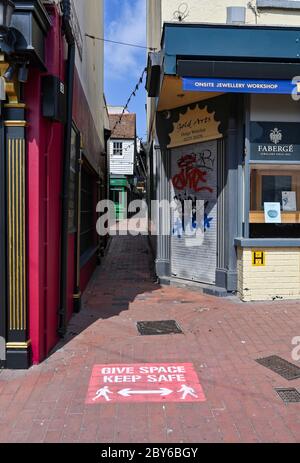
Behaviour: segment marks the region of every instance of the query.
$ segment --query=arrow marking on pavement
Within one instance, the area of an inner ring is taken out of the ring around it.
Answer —
[[[165,388],[162,388],[158,390],[148,390],[140,391],[128,389],[123,389],[117,393],[124,397],[129,397],[132,395],[157,394],[161,395],[163,398],[163,396],[167,396],[173,393],[173,391]]]

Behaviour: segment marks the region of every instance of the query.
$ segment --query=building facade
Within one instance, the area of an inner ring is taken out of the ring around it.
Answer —
[[[111,135],[109,142],[109,160],[110,182],[110,198],[115,204],[116,219],[121,220],[127,217],[127,206],[133,197],[134,187],[135,169],[137,157],[136,117],[136,114],[127,112],[123,113],[123,108],[109,107],[109,116]]]
[[[300,199],[299,80],[300,47],[299,34],[300,1],[263,0],[249,1],[190,1],[176,5],[172,0],[150,1],[148,3],[148,47],[155,49],[149,55],[147,80],[148,100],[149,185],[147,198],[158,200],[162,205],[152,213],[152,242],[156,255],[156,272],[163,283],[173,279],[200,283],[206,293],[218,295],[238,294],[243,301],[287,299],[300,299]]]
[[[103,93],[103,43],[86,37],[85,32],[98,37],[103,35],[103,1],[91,0],[88,9],[82,0],[10,2],[14,7],[12,18],[0,40],[0,61],[1,81],[5,90],[2,95],[0,120],[1,148],[1,261],[0,364],[7,368],[24,368],[43,361],[66,331],[67,325],[74,312],[80,311],[81,295],[96,266],[103,245],[96,233],[96,202],[107,195],[107,175],[106,140],[109,135],[108,119]]]

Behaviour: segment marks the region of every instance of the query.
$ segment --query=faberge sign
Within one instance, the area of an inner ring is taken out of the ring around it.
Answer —
[[[264,162],[269,161],[300,162],[300,137],[299,124],[296,122],[263,122],[259,121],[250,123],[250,139],[251,145],[250,160],[254,162],[260,161]]]
[[[167,148],[173,148],[185,145],[208,141],[222,138],[223,136],[219,129],[221,122],[215,120],[215,112],[209,112],[206,105],[202,110],[197,104],[194,109],[188,108],[184,114],[180,113],[178,122],[174,122],[173,127],[173,131],[169,134],[170,142]]]

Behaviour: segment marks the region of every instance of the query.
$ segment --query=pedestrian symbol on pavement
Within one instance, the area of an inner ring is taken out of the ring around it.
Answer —
[[[97,391],[96,395],[93,399],[93,401],[95,401],[102,397],[105,398],[106,401],[111,401],[109,394],[114,394],[109,390],[110,389],[106,386]]]
[[[181,392],[183,393],[182,398],[182,400],[185,400],[188,395],[189,395],[195,398],[199,398],[198,397],[195,393],[194,389],[185,385],[184,384],[178,392],[181,393]]]
[[[204,402],[206,399],[204,392],[194,368],[193,364],[131,364],[129,365],[95,365],[93,369],[88,391],[86,402],[88,404],[99,404],[108,402],[112,403],[119,402],[125,403],[134,402]]]

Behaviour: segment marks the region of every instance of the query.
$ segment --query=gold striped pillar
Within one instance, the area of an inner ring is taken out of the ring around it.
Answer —
[[[25,116],[25,105],[16,103],[5,104],[5,133],[7,182],[6,186],[7,194],[7,305],[7,333],[6,356],[6,367],[12,369],[27,369],[31,362],[31,355],[30,342],[28,338],[27,269],[26,250],[26,169],[25,129],[26,125]]]

